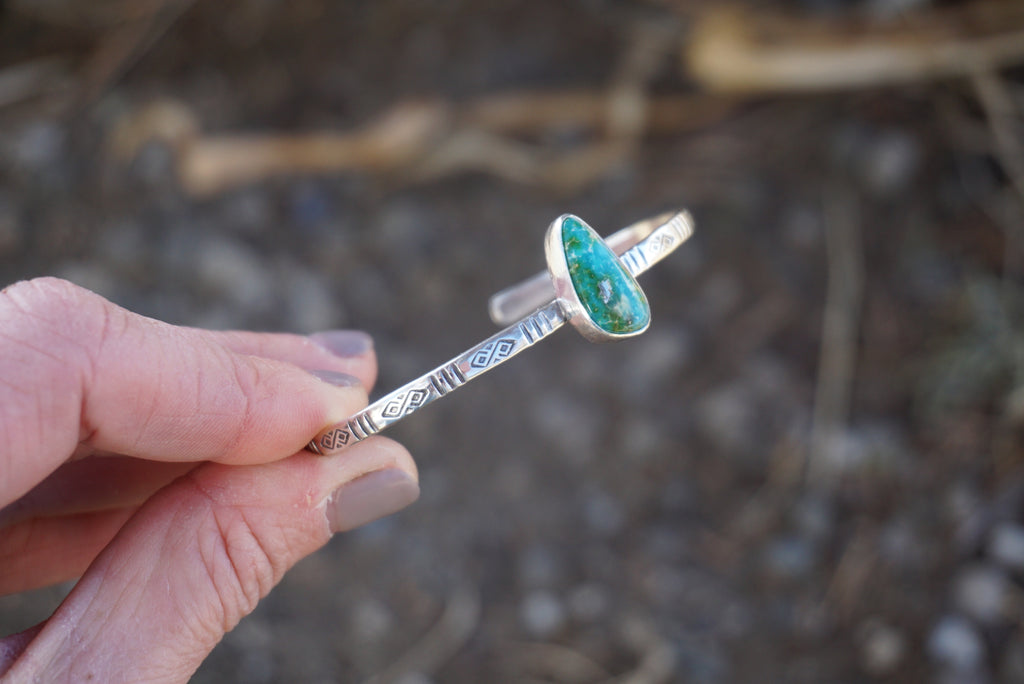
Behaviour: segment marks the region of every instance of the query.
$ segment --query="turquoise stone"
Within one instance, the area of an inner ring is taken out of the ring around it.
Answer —
[[[585,311],[593,323],[604,332],[614,335],[626,335],[644,330],[650,322],[650,307],[645,295],[619,259],[594,230],[578,219],[570,216],[563,219],[562,228],[562,243],[572,285]]]

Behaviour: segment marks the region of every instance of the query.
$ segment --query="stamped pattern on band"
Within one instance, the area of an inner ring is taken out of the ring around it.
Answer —
[[[650,250],[654,253],[669,250],[672,246],[675,240],[671,235],[665,234],[661,234],[650,240]]]
[[[501,361],[508,357],[513,350],[516,342],[514,338],[503,338],[487,345],[478,351],[471,359],[470,364],[473,368],[485,368],[493,364]]]
[[[382,414],[385,418],[400,418],[414,411],[424,404],[430,393],[424,389],[414,389],[398,395],[390,402],[385,407]]]
[[[340,448],[348,444],[351,436],[347,429],[341,428],[337,428],[324,434],[319,440],[319,444],[321,448],[328,451]]]
[[[431,374],[428,379],[431,386],[438,397],[443,396],[447,393],[456,389],[468,380],[462,370],[458,366],[458,364],[453,362]]]

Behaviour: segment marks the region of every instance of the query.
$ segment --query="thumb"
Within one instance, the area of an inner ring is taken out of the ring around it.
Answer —
[[[91,566],[62,605],[25,648],[7,673],[15,681],[126,681],[173,682],[186,681],[225,633],[236,625],[298,560],[323,545],[334,531],[346,530],[405,507],[419,495],[415,466],[403,446],[379,436],[359,443],[340,455],[326,458],[303,453],[267,465],[235,466],[207,463],[164,489],[141,508]]]

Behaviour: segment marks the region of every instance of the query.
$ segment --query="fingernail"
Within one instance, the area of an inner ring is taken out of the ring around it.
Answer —
[[[310,374],[324,382],[337,387],[353,387],[361,384],[359,379],[351,375],[331,370],[322,369],[310,370]]]
[[[371,336],[364,332],[352,330],[335,330],[315,333],[308,336],[310,340],[339,357],[355,357],[364,354],[372,349],[373,343]]]
[[[399,511],[417,500],[420,490],[417,482],[403,470],[392,467],[366,474],[344,485],[333,493],[327,503],[326,512],[331,531],[335,533],[350,530]]]

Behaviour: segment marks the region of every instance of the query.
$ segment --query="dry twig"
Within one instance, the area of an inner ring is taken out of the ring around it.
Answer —
[[[476,629],[480,618],[480,601],[476,590],[467,587],[459,590],[450,598],[442,615],[437,622],[417,643],[385,670],[367,680],[366,684],[389,684],[410,673],[432,674],[460,650]]]
[[[196,0],[147,0],[133,8],[130,3],[118,3],[120,9],[129,20],[122,21],[108,31],[84,67],[78,99],[80,103],[90,102],[128,71],[166,32]]]
[[[530,672],[532,676],[565,684],[583,684],[606,679],[610,676],[603,667],[587,656],[576,650],[562,645],[550,643],[518,643],[509,645],[507,649],[508,658],[518,666]]]
[[[1021,113],[1002,79],[994,72],[982,72],[974,75],[972,80],[977,98],[984,111],[994,145],[994,154],[1010,179],[1012,186],[1024,203],[1024,142],[1020,135]]]
[[[834,449],[836,438],[847,423],[857,355],[857,349],[863,293],[864,267],[857,205],[850,195],[834,192],[826,199],[825,238],[829,270],[810,444],[810,451],[805,471],[810,484],[822,484],[829,473],[825,470],[825,458],[829,450]]]
[[[603,684],[662,684],[671,680],[675,671],[676,661],[675,650],[670,642],[659,634],[649,622],[634,619],[626,622],[623,628],[623,635],[628,644],[639,652],[640,658],[638,665],[631,671],[607,681]]]
[[[1024,245],[1024,225],[1021,221],[1021,211],[1024,207],[1024,143],[1020,136],[1022,116],[1013,96],[1002,79],[995,73],[986,72],[975,75],[973,81],[975,94],[982,107],[990,131],[993,153],[1009,179],[1009,185],[1017,195],[1016,212],[992,210],[987,211],[1004,231],[1005,238],[1002,304],[1004,310],[1006,346],[1013,356],[1014,383],[1018,389],[1011,396],[993,435],[992,450],[998,468],[1003,471],[1012,468],[1018,456],[1017,432],[1020,424],[1020,389],[1024,384],[1024,352],[1013,338],[1018,334],[1016,303],[1016,280],[1020,273],[1020,260]]]
[[[714,91],[756,93],[839,90],[912,83],[993,71],[1024,62],[1024,5],[1018,2],[973,2],[960,9],[919,13],[902,19],[898,25],[856,25],[851,22],[826,22],[757,13],[713,5],[699,18],[683,54],[684,68],[706,87]]]
[[[193,116],[181,106],[162,103],[135,113],[117,129],[111,147],[122,161],[130,159],[144,143],[155,138],[171,144],[177,154],[177,166],[184,189],[195,195],[213,194],[241,184],[284,174],[360,171],[418,181],[469,171],[482,171],[508,180],[566,192],[580,189],[629,158],[642,136],[651,133],[677,133],[703,126],[726,115],[736,104],[728,99],[697,95],[648,97],[648,83],[673,49],[678,33],[673,26],[638,23],[608,89],[551,93],[527,92],[501,94],[458,105],[439,102],[401,103],[372,124],[352,131],[308,133],[288,136],[268,134],[225,136],[202,136]],[[568,128],[592,134],[589,141],[567,151],[519,139]]]
[[[45,58],[17,64],[0,69],[0,108],[66,89],[69,85],[69,76],[66,61],[56,58]]]
[[[439,101],[400,103],[370,125],[347,132],[316,132],[297,134],[202,135],[194,114],[181,103],[162,101],[133,112],[115,127],[109,147],[116,160],[128,162],[150,141],[160,141],[174,149],[179,177],[184,189],[194,195],[207,195],[270,177],[292,174],[359,171],[383,175],[402,175],[411,180],[426,180],[469,170],[482,171],[516,182],[569,190],[584,186],[622,157],[619,148],[598,143],[560,153],[514,138],[569,127],[585,131],[600,131],[609,124],[608,102],[606,93],[577,91],[566,93],[510,93],[488,97],[457,107]],[[647,106],[646,125],[655,133],[682,132],[705,125],[726,115],[735,105],[731,101],[695,96],[669,96],[652,99]]]
[[[836,611],[841,618],[846,618],[852,613],[860,601],[863,592],[877,565],[877,553],[868,528],[862,526],[847,544],[836,566],[826,592],[824,602]]]

